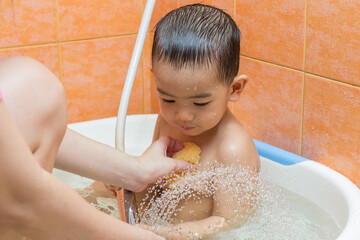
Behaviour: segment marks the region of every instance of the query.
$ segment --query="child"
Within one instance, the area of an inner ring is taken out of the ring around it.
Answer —
[[[200,4],[196,4],[181,7],[172,11],[162,18],[156,26],[152,52],[152,71],[155,77],[159,101],[160,109],[154,133],[154,141],[163,135],[168,135],[182,142],[193,142],[201,147],[201,156],[198,171],[209,169],[217,164],[224,166],[249,168],[252,175],[256,176],[260,168],[259,157],[251,137],[243,126],[230,111],[228,107],[228,101],[234,102],[238,100],[248,80],[244,75],[237,76],[239,67],[240,37],[240,31],[229,15],[217,8]],[[187,239],[191,233],[199,237],[205,237],[211,233],[233,226],[240,222],[247,221],[243,213],[247,211],[251,204],[226,204],[231,197],[226,190],[219,187],[212,196],[205,196],[200,193],[196,197],[180,202],[178,207],[183,210],[172,216],[174,227],[183,233],[175,237]],[[136,197],[140,206],[150,197],[143,192]],[[209,227],[215,225],[214,230],[209,232]]]
[[[67,129],[67,107],[64,89],[59,80],[48,69],[38,62],[30,58],[22,57],[4,58],[0,57],[0,187],[1,191],[0,204],[0,239],[24,239],[23,236],[35,239],[153,239],[159,240],[163,238],[152,233],[126,224],[96,209],[89,204],[67,185],[51,175],[56,159],[65,167],[89,177],[95,177],[99,180],[106,180],[110,183],[134,190],[144,188],[151,181],[174,169],[185,169],[188,164],[182,161],[176,161],[165,157],[164,153],[170,145],[176,146],[176,142],[166,137],[158,141],[139,158],[130,157],[108,146],[93,141]],[[153,173],[157,170],[155,166],[162,167],[158,176]],[[58,159],[58,150],[62,156]]]

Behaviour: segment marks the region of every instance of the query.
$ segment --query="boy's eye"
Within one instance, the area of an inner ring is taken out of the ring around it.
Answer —
[[[162,101],[165,103],[173,103],[176,101],[174,100],[170,100],[162,98]]]
[[[194,103],[194,105],[199,106],[205,106],[211,102],[206,102],[204,103]]]

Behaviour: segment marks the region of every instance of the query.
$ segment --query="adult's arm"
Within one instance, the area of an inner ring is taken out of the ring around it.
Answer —
[[[90,205],[84,200],[73,190],[65,184],[41,168],[41,167],[34,158],[30,150],[15,124],[4,103],[0,99],[0,187],[1,191],[0,204],[0,224],[3,228],[14,231],[33,239],[134,239],[163,239],[156,235],[129,225],[118,220],[96,209]]]
[[[148,148],[142,156],[136,157],[130,156],[109,146],[92,140],[68,128],[62,143],[60,147],[55,166],[57,168],[109,184],[115,185],[130,190],[137,192],[145,189],[148,184],[154,182],[163,176],[173,171],[181,171],[192,166],[187,162],[166,157],[166,151],[177,151],[182,148],[181,144],[168,137],[162,137]]]

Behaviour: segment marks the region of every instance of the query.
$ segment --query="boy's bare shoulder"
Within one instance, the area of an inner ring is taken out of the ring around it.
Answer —
[[[231,117],[222,127],[220,136],[219,143],[217,150],[217,157],[218,161],[224,164],[234,164],[248,166],[255,170],[259,170],[259,156],[252,138],[246,129],[241,123],[241,122],[234,117]]]

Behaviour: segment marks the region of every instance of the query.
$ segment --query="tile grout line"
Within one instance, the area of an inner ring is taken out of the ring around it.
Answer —
[[[102,36],[98,37],[86,38],[79,39],[67,40],[60,41],[60,43],[64,43],[81,42],[85,42],[95,40],[109,39],[120,38],[130,37],[137,36],[137,32],[133,33],[124,34],[116,35]]]
[[[272,62],[265,60],[249,56],[241,54],[240,53],[240,57],[241,57],[257,61],[264,63],[270,64],[276,66],[284,68],[291,70],[301,72],[305,72],[302,70],[294,68],[284,65],[278,63]]]
[[[327,80],[335,82],[341,84],[348,85],[353,87],[360,88],[360,85],[355,85],[357,84],[350,83],[335,79],[328,77],[313,73],[309,72],[305,72],[307,71],[303,72],[308,75],[314,76],[319,78],[323,78]]]
[[[91,41],[92,40],[97,40],[108,39],[121,38],[137,36],[137,34],[129,34],[125,35],[121,35],[105,37],[91,38],[87,39],[69,40],[65,41],[53,42],[35,44],[31,44],[19,46],[5,47],[0,47],[0,52],[3,51],[13,50],[20,49],[28,48],[45,46],[58,44],[67,43],[78,42],[78,43]],[[325,76],[297,69],[287,66],[272,62],[241,54],[240,53],[240,57],[257,61],[264,63],[265,63],[295,71],[302,72],[305,74],[311,75],[316,77],[323,78],[327,80],[358,88],[360,88],[360,85],[358,85],[351,83],[345,82],[340,80]],[[150,34],[152,33],[154,32],[150,32]]]
[[[236,24],[236,0],[233,0],[233,16],[234,16],[233,18]],[[233,112],[234,114],[235,108],[235,103],[233,103],[230,108],[231,112]],[[240,58],[241,54],[240,56],[241,47],[240,46],[239,57],[239,67],[238,72],[240,69]],[[239,29],[239,26],[238,27]],[[241,39],[240,40],[241,42]]]
[[[303,156],[303,146],[304,128],[304,118],[305,110],[304,112],[305,102],[305,91],[306,71],[306,60],[307,32],[307,26],[308,6],[308,0],[305,0],[305,10],[304,33],[304,38],[303,63],[303,74],[302,93],[302,98],[301,113],[300,136],[300,156]]]
[[[322,78],[335,82],[343,84],[348,85],[355,87],[360,88],[360,85],[358,85],[351,83],[346,82],[332,78],[309,72],[302,70],[301,70],[287,66],[272,62],[245,55],[242,55],[241,53],[240,57],[257,61],[264,63],[270,64],[279,67],[286,68],[286,69],[295,71],[300,72],[305,74],[314,76]]]
[[[29,48],[43,46],[53,45],[57,44],[57,41],[53,41],[55,42],[46,42],[34,44],[20,45],[14,46],[0,47],[0,51],[14,50],[18,49]]]
[[[61,59],[61,55],[60,38],[60,32],[59,27],[60,29],[59,12],[59,5],[58,0],[55,1],[56,7],[56,25],[57,37],[57,41],[58,59],[59,77],[60,82],[64,85],[64,83],[62,81],[62,76]]]
[[[153,80],[152,82],[150,77],[148,80],[150,84],[149,83],[150,88],[149,93],[150,91],[150,98],[149,100],[150,104],[149,102],[150,106],[149,109],[150,113],[153,113],[152,104],[153,103],[152,96],[153,98],[152,93],[152,86]],[[151,55],[152,45],[152,41],[149,41],[148,46],[150,50],[150,57],[149,55],[150,61],[150,65],[152,65],[152,59]],[[149,39],[153,38],[152,37],[151,33],[148,34]]]
[[[237,11],[236,6],[236,0],[233,0],[234,7],[233,5],[234,11],[233,12],[234,16],[234,20],[236,23],[236,9]]]
[[[121,38],[137,36],[137,33],[131,33],[127,34],[113,35],[108,36],[104,36],[88,38],[77,39],[69,40],[57,40],[53,42],[33,43],[34,44],[19,45],[3,47],[0,47],[0,51],[12,50],[25,48],[34,47],[38,47],[55,44],[79,42],[85,42],[93,40],[112,39],[117,38]]]

